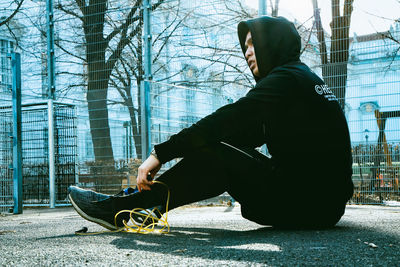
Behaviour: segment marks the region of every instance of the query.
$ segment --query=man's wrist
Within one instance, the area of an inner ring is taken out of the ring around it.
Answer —
[[[153,148],[150,154],[151,155],[153,155],[156,159],[160,160],[159,159],[156,152],[155,148]]]

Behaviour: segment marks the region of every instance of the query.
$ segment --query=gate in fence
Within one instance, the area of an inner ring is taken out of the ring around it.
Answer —
[[[49,169],[49,151],[48,124],[48,108],[47,103],[38,103],[22,106],[22,136],[23,196],[23,202],[25,206],[33,205],[37,206],[50,204]],[[55,204],[63,204],[67,203],[67,189],[69,185],[76,183],[77,132],[76,125],[76,114],[74,106],[60,103],[54,103],[54,143],[55,175]]]
[[[24,206],[50,206],[49,169],[48,128],[48,107],[47,103],[36,103],[22,106],[22,197]],[[68,186],[76,183],[77,134],[75,106],[61,103],[54,103],[54,132],[55,184],[55,205],[67,204],[67,190]],[[3,212],[7,211],[14,206],[13,195],[13,154],[12,133],[13,123],[11,106],[0,108],[0,211]]]

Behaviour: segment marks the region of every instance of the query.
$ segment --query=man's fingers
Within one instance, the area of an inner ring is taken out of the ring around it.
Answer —
[[[151,187],[150,187],[153,183],[153,182],[148,180],[147,177],[148,176],[142,176],[137,179],[137,183],[139,191],[140,193],[142,189],[143,190],[151,190]]]
[[[147,185],[141,185],[140,187],[139,185],[139,190],[141,193],[141,190],[146,190],[150,191],[152,189]]]

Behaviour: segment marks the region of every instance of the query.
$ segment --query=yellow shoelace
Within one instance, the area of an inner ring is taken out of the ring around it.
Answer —
[[[143,234],[156,233],[160,234],[169,233],[170,229],[168,222],[168,209],[170,197],[170,191],[167,185],[159,181],[154,181],[154,183],[158,183],[163,185],[167,187],[168,191],[165,213],[159,218],[154,215],[157,211],[161,215],[161,211],[156,207],[151,210],[140,208],[135,208],[131,210],[122,210],[117,213],[114,218],[114,223],[117,227],[117,218],[120,214],[125,213],[129,213],[129,218],[133,225],[128,225],[129,222],[123,221],[124,226],[116,230],[111,230],[96,232],[87,233],[85,232],[75,232],[76,235],[95,235],[104,233],[117,232],[122,232]],[[135,214],[145,218],[141,224],[136,223],[132,216]],[[147,223],[150,221],[152,223]]]

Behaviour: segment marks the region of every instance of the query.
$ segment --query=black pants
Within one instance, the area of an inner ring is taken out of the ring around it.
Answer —
[[[313,203],[308,203],[294,199],[289,196],[285,195],[282,178],[278,178],[275,173],[273,160],[253,149],[236,148],[227,144],[222,143],[215,146],[205,148],[190,156],[186,157],[156,179],[167,184],[170,190],[170,201],[169,208],[172,209],[187,204],[217,196],[227,191],[232,197],[240,203],[243,217],[263,225],[272,225],[287,228],[312,228],[329,227],[336,224],[344,212],[344,203],[335,207],[314,208]],[[151,191],[143,191],[142,197],[147,200],[141,205],[145,208],[165,204],[166,192],[164,186],[155,183]]]

